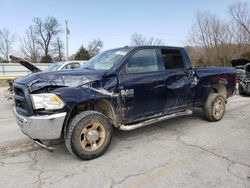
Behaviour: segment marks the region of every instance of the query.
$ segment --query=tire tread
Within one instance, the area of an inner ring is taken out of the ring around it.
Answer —
[[[107,119],[107,117],[101,113],[97,111],[89,110],[88,111],[84,111],[74,116],[72,120],[69,123],[68,130],[66,130],[65,143],[65,145],[68,151],[74,156],[80,158],[74,152],[72,148],[72,140],[74,139],[73,137],[73,133],[75,129],[80,121],[88,116],[93,115],[98,115],[102,116]],[[87,157],[83,159],[87,159],[86,160],[92,159],[92,157]],[[112,128],[111,130],[111,137],[112,135]],[[93,157],[94,158],[97,156]]]
[[[216,93],[210,93],[208,96],[208,97],[203,108],[204,115],[205,117],[208,121],[212,121],[213,122],[218,121],[222,118],[224,114],[222,116],[220,119],[216,119],[213,115],[212,108],[213,102],[214,102],[216,98],[221,97],[224,99],[222,96]],[[224,106],[225,108],[225,104],[224,102]],[[225,113],[225,110],[224,111]]]

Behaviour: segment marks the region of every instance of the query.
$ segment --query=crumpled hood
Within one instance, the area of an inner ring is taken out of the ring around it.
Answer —
[[[12,62],[18,63],[25,67],[33,73],[38,72],[42,71],[40,70],[42,69],[40,69],[30,62],[28,62],[28,61],[21,58],[16,57],[12,55],[10,55],[10,58]]]
[[[95,81],[100,80],[105,73],[105,71],[94,70],[88,69],[77,69],[79,70],[65,71],[61,71],[45,72],[35,73],[19,79],[15,80],[15,83],[24,84],[22,85],[27,85],[31,93],[32,92],[41,89],[48,86],[62,86],[75,87]]]

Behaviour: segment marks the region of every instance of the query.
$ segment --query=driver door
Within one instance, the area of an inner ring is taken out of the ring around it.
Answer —
[[[123,123],[130,123],[134,121],[142,120],[154,114],[155,110],[154,106],[157,99],[157,94],[158,86],[163,83],[158,79],[161,75],[158,60],[157,54],[155,49],[139,49],[128,59],[118,77],[119,81],[119,88],[121,96],[121,108],[123,119]]]

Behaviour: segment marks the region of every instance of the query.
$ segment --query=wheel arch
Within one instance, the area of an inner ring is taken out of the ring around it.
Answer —
[[[214,93],[219,93],[217,94],[221,95],[226,101],[228,93],[226,85],[226,83],[219,82],[217,83],[212,85],[212,89]]]
[[[97,99],[93,100],[93,99],[91,100],[83,101],[77,104],[68,114],[64,122],[64,124],[62,130],[61,136],[62,138],[65,134],[67,130],[68,125],[72,118],[79,113],[86,110],[94,110],[99,112],[106,116],[110,123],[114,126],[116,125],[117,119],[115,113],[115,108],[113,103],[106,99]]]

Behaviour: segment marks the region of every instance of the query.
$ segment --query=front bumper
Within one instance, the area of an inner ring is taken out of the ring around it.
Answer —
[[[32,116],[28,117],[22,115],[17,112],[15,107],[14,106],[13,112],[16,118],[17,123],[21,129],[23,133],[30,137],[32,139],[41,139],[45,140],[56,139],[60,138],[63,125],[65,117],[66,117],[66,112],[59,113],[51,115]]]

